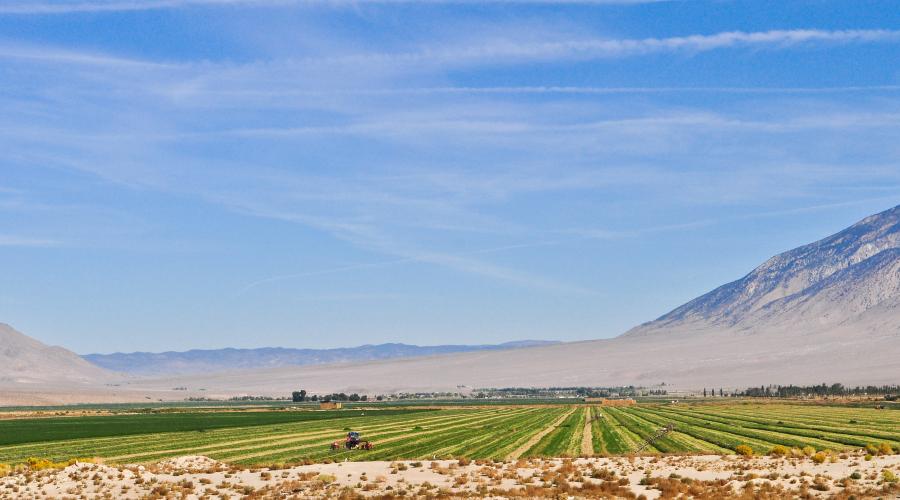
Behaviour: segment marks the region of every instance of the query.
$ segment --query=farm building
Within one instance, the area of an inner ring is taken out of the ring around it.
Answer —
[[[342,407],[342,403],[340,402],[320,402],[319,405],[319,409],[341,409]]]
[[[584,398],[584,402],[589,403],[595,404],[599,404],[602,406],[631,406],[636,404],[636,400],[628,398],[626,399],[602,398],[588,397]]]

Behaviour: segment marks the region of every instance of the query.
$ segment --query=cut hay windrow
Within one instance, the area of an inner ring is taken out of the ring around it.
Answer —
[[[392,429],[401,424],[381,422],[381,425],[373,425],[372,420],[366,420],[365,424],[353,422],[339,422],[348,426],[341,428],[321,428],[311,429],[307,428],[300,431],[287,434],[273,434],[260,438],[256,438],[249,440],[225,441],[210,445],[198,447],[194,446],[182,447],[178,449],[169,449],[150,451],[145,451],[129,455],[110,457],[111,461],[120,462],[124,461],[141,462],[146,462],[177,455],[202,453],[209,455],[220,456],[222,452],[232,453],[263,449],[271,449],[273,445],[298,445],[304,443],[312,443],[331,442],[336,436],[340,437],[350,428],[358,430],[372,431],[386,429]],[[459,417],[448,417],[406,421],[413,424],[434,423],[441,424]]]
[[[512,420],[496,423],[491,421],[486,425],[471,426],[467,435],[448,441],[446,446],[431,450],[414,458],[426,458],[430,456],[445,457],[455,457],[467,454],[480,457],[491,458],[490,450],[498,445],[502,445],[523,426],[531,422],[541,422],[547,413],[542,411],[515,416]]]
[[[656,447],[666,453],[677,453],[681,452],[698,453],[731,453],[734,449],[719,446],[709,441],[691,435],[677,428],[653,443],[661,445]],[[665,427],[669,423],[656,418],[648,412],[635,408],[627,408],[621,410],[637,421],[645,423],[652,429],[657,429]]]
[[[125,442],[116,445],[103,437],[99,447],[90,439],[86,439],[21,447],[0,448],[0,461],[15,462],[17,457],[25,457],[34,455],[47,456],[58,456],[60,460],[75,456],[93,456],[102,457],[112,462],[145,462],[173,456],[225,449],[235,449],[246,443],[256,443],[260,446],[269,446],[274,439],[321,434],[321,436],[341,436],[346,428],[335,425],[380,428],[403,427],[410,422],[441,423],[458,420],[460,416],[467,414],[465,410],[451,410],[446,414],[426,413],[416,419],[400,416],[383,416],[376,413],[368,416],[317,422],[311,425],[295,424],[288,426],[282,425],[267,427],[261,426],[204,432],[149,434],[137,440],[133,435],[122,438]],[[483,411],[491,413],[499,411],[492,408]]]
[[[749,413],[745,411],[722,410],[712,415],[720,416],[760,425],[790,433],[797,432],[800,436],[810,432],[827,435],[828,439],[852,445],[863,445],[874,440],[885,440],[900,444],[900,421],[890,424],[884,424],[880,427],[876,424],[865,423],[853,418],[849,418],[840,422],[833,420],[813,419],[784,412]],[[897,428],[896,432],[889,431]]]
[[[431,434],[443,433],[478,422],[502,420],[516,417],[522,411],[493,411],[475,410],[466,418],[456,418],[450,423],[430,427],[419,431],[415,431],[416,421],[407,422],[401,427],[394,427],[390,430],[368,436],[376,443],[375,449],[370,451],[353,450],[334,453],[327,446],[331,440],[319,440],[299,446],[278,447],[265,449],[249,454],[232,455],[228,453],[214,455],[214,458],[239,463],[246,463],[280,461],[290,462],[309,459],[314,460],[327,457],[336,460],[350,459],[359,460],[391,459],[400,455],[392,450],[402,442],[415,440]]]
[[[150,430],[159,431],[159,421],[137,413],[133,422],[118,415],[108,423],[124,428],[124,436],[78,436],[109,433],[96,428],[77,430],[78,417],[67,417],[65,425],[53,423],[48,418],[32,419],[26,432],[34,441],[0,446],[0,463],[20,463],[33,456],[61,463],[75,457],[96,457],[112,463],[146,463],[177,456],[200,454],[224,461],[246,465],[316,461],[421,459],[444,458],[499,459],[633,453],[650,437],[655,437],[651,445],[643,447],[642,453],[732,453],[740,445],[748,445],[757,453],[767,453],[776,445],[838,450],[885,444],[900,449],[900,412],[867,408],[781,403],[717,401],[673,405],[654,403],[623,407],[584,405],[488,405],[446,406],[429,410],[392,410],[346,409],[309,416],[310,410],[295,410],[298,415],[271,416],[272,411],[249,412],[239,417],[222,412],[192,413],[163,420],[176,423],[175,429],[194,429],[137,434],[135,427],[151,421]],[[375,445],[372,450],[331,450],[329,444],[342,439],[348,430],[358,431]],[[42,427],[52,428],[62,439],[46,439],[39,434]],[[73,429],[73,439],[59,433],[59,429]],[[667,433],[656,435],[671,423],[676,427]],[[100,417],[90,416],[87,421],[94,427]]]
[[[540,430],[534,435],[530,437],[527,441],[510,452],[506,459],[511,460],[517,459],[526,453],[545,436],[551,433],[576,411],[572,409],[567,411],[548,426]]]
[[[750,446],[758,453],[767,453],[774,445],[781,445],[801,448],[807,446],[812,446],[818,449],[838,449],[846,447],[839,443],[813,438],[791,435],[767,430],[744,427],[737,422],[707,417],[667,409],[658,411],[657,413],[693,426],[721,432],[741,437],[745,442],[739,444],[746,444]],[[691,433],[689,429],[683,432]],[[702,436],[697,436],[704,440]]]
[[[620,424],[612,418],[608,418],[598,407],[591,408],[593,421],[592,422],[592,432],[593,436],[594,452],[598,454],[620,454],[625,453],[631,450],[630,440],[625,437],[622,433]]]
[[[499,439],[494,439],[489,442],[462,452],[460,456],[501,459],[506,457],[516,450],[520,448],[536,434],[550,426],[565,412],[565,408],[557,408],[544,410],[535,418],[515,422],[505,430],[498,434]]]
[[[583,434],[584,420],[584,411],[580,409],[571,414],[551,432],[545,436],[531,448],[522,455],[524,457],[553,457],[566,456],[571,457],[580,455],[581,442],[581,438]]]
[[[628,447],[628,451],[632,452],[637,450],[645,440],[655,432],[656,428],[650,428],[644,425],[637,424],[634,420],[629,418],[617,408],[603,408],[604,414],[619,426],[618,430],[622,436],[627,439]],[[661,451],[658,447],[656,443],[647,445],[642,451],[648,453]]]
[[[653,420],[661,426],[671,423],[675,423],[678,431],[728,450],[733,450],[738,446],[743,444],[750,446],[758,453],[766,452],[777,444],[729,431],[727,428],[714,428],[708,425],[703,420],[663,413],[656,413],[655,410],[643,409],[647,414],[647,418],[657,417]]]
[[[344,452],[348,457],[354,460],[388,460],[432,454],[436,450],[463,439],[471,434],[480,430],[484,433],[484,423],[489,425],[494,429],[491,434],[499,434],[504,426],[524,417],[531,413],[541,411],[532,409],[526,412],[507,411],[488,418],[469,419],[464,421],[458,421],[453,425],[427,429],[422,431],[396,435],[395,437],[384,439],[378,436],[374,436],[378,443],[375,450],[358,453],[350,452]],[[344,458],[338,454],[337,459]]]

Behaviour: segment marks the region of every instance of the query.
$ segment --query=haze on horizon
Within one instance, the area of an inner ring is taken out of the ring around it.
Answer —
[[[0,319],[33,337],[83,353],[225,347],[332,347],[384,342],[480,344],[522,339],[578,340],[613,337],[746,272],[776,253],[823,237],[899,202],[900,189],[900,13],[890,1],[858,2],[656,1],[421,1],[11,0],[0,5],[0,302]]]

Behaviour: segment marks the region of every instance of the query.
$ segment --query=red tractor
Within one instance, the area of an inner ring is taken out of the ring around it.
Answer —
[[[335,451],[339,450],[342,446],[348,450],[356,449],[369,450],[373,449],[374,445],[367,440],[361,440],[358,432],[350,431],[343,442],[338,440],[331,443],[331,450]]]

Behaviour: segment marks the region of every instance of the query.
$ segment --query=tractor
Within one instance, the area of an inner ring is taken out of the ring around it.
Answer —
[[[348,450],[356,449],[369,450],[373,449],[374,445],[368,440],[361,440],[358,432],[350,431],[347,435],[343,442],[339,440],[332,442],[330,446],[332,451],[338,451],[342,446]]]

